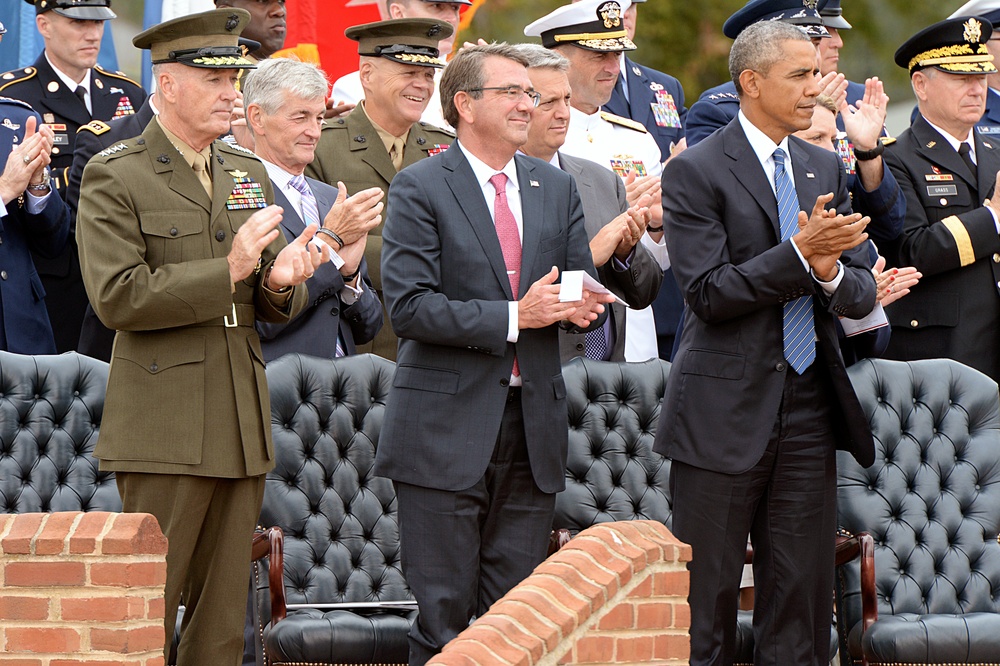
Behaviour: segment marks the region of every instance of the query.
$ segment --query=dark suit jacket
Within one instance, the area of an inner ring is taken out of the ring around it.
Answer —
[[[370,341],[383,325],[382,307],[371,284],[363,261],[360,275],[364,282],[362,295],[352,304],[345,307],[338,295],[345,283],[342,275],[331,262],[326,262],[316,270],[312,278],[305,282],[310,296],[306,307],[288,323],[269,323],[258,321],[256,324],[265,360],[269,361],[288,353],[302,353],[333,359],[336,355],[337,330],[344,341],[346,354],[355,354],[356,345]],[[305,225],[298,213],[279,188],[274,187],[275,203],[284,209],[281,225],[286,241],[291,242],[303,232]],[[315,197],[321,219],[329,212],[338,194],[336,189],[313,179],[307,179]]]
[[[558,326],[521,330],[516,345],[507,342],[508,304],[513,298],[500,244],[481,188],[462,150],[455,145],[443,154],[423,160],[397,174],[390,187],[388,213],[383,236],[383,285],[389,317],[400,340],[397,368],[388,399],[374,473],[409,484],[452,491],[470,487],[483,476],[494,449],[507,398],[509,380],[516,352],[523,384],[522,401],[526,443],[535,482],[543,492],[552,493],[563,489],[567,442],[567,406],[558,347]],[[523,216],[522,267],[518,293],[522,295],[555,265],[561,270],[584,270],[596,277],[587,239],[582,206],[571,176],[538,159],[517,155],[516,160]],[[606,312],[590,328],[603,324]]]
[[[604,226],[628,208],[623,180],[611,171],[591,161],[559,154],[561,168],[573,176],[582,202],[588,239],[593,239]],[[597,269],[598,279],[610,290],[628,303],[633,309],[642,309],[649,305],[657,295],[663,275],[659,265],[646,248],[637,243],[627,270],[615,270],[613,258]],[[616,362],[625,361],[626,307],[614,302],[610,307],[614,337],[610,360]],[[563,362],[584,355],[585,334],[560,331],[560,352]]]
[[[661,454],[701,468],[727,473],[741,473],[758,462],[765,449],[779,411],[786,374],[793,371],[784,358],[782,339],[782,304],[800,296],[813,295],[819,369],[829,375],[836,400],[833,411],[838,446],[852,453],[865,466],[874,460],[874,447],[866,419],[847,376],[837,343],[836,315],[858,318],[868,314],[875,304],[875,286],[864,245],[843,255],[844,277],[835,293],[828,296],[805,269],[790,242],[781,242],[777,204],[772,188],[737,119],[695,148],[687,150],[669,163],[663,177],[666,234],[674,271],[687,302],[683,332],[670,376],[654,448]],[[846,176],[835,154],[790,137],[789,148],[800,207],[810,212],[819,194],[834,191],[837,210],[849,213]]]
[[[886,310],[894,331],[886,357],[906,360],[942,357],[956,359],[1000,381],[1000,345],[990,343],[1000,328],[1000,240],[992,213],[981,203],[992,196],[996,174],[1000,167],[1000,140],[975,132],[978,179],[973,178],[966,164],[949,143],[921,116],[887,148],[884,157],[889,168],[893,171],[906,199],[906,219],[904,232],[890,254],[896,265],[914,265],[924,276],[910,294]]]
[[[27,208],[27,194],[22,203],[15,199],[6,205],[6,215],[0,218],[0,294],[0,349],[25,354],[56,354],[56,347],[44,300],[46,293],[32,259],[31,252],[50,257],[62,251],[66,244],[70,227],[69,212],[59,195],[53,191],[39,214],[29,214]],[[27,105],[11,100],[0,100],[0,109],[6,124],[0,125],[0,165],[5,164],[13,147],[23,140],[26,119],[33,116],[40,121]]]
[[[620,77],[627,77],[628,97],[627,101],[619,84],[614,89],[610,100],[602,107],[607,111],[642,123],[655,139],[664,160],[670,155],[670,144],[679,142],[684,136],[684,124],[687,112],[684,102],[684,93],[680,82],[672,76],[634,62],[625,56],[625,69],[621,71]],[[658,88],[671,96],[677,109],[680,120],[680,127],[662,127],[657,124],[652,105],[656,100],[654,88]]]

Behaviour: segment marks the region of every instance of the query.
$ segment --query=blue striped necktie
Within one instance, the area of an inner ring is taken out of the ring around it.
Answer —
[[[815,361],[815,332],[812,296],[803,296],[783,304],[783,345],[785,358],[799,375]],[[774,182],[778,206],[781,237],[782,243],[792,237],[798,228],[799,203],[795,189],[785,169],[785,152],[779,147],[773,154],[775,165]]]

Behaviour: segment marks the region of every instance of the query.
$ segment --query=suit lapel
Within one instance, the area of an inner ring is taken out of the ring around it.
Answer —
[[[506,266],[495,227],[483,194],[483,189],[477,181],[470,165],[461,150],[454,144],[443,156],[442,165],[450,174],[445,181],[455,197],[458,208],[463,212],[481,245],[498,282],[509,300],[514,300],[506,270]],[[522,275],[525,263],[522,253]],[[522,198],[522,213],[524,203]]]
[[[531,270],[534,265],[544,220],[542,219],[544,192],[542,179],[535,174],[535,166],[529,160],[518,155],[514,157],[517,169],[522,218],[522,254],[518,296],[524,295],[530,286],[534,271]]]
[[[791,136],[788,143],[791,156],[795,187],[800,209],[808,214],[812,211],[819,196],[829,191],[823,192],[815,171],[816,167],[812,165],[808,152]]]
[[[747,138],[738,119],[734,119],[723,131],[724,153],[735,162],[729,166],[732,173],[753,198],[770,220],[777,240],[781,238],[776,197],[760,163]]]
[[[91,73],[91,100],[93,111],[93,117],[101,119],[113,119],[118,109],[118,105],[121,99],[124,95],[124,91],[112,94],[111,91],[114,86],[107,80],[103,79],[95,68]]]
[[[147,144],[154,171],[162,177],[170,179],[168,185],[173,191],[187,199],[203,207],[207,211],[211,211],[211,201],[192,169],[188,167],[183,158],[174,147],[160,128],[159,123],[151,121],[142,135]]]
[[[55,114],[57,118],[62,118],[70,120],[80,125],[90,122],[91,118],[84,103],[76,96],[74,91],[68,89],[49,64],[43,52],[35,62],[35,66],[38,71],[38,80],[43,92],[45,106]],[[93,71],[90,82],[93,84]]]
[[[961,178],[978,192],[978,184],[963,159],[945,138],[926,121],[923,117],[918,115],[910,127],[917,141],[917,151],[932,163]]]
[[[278,187],[276,183],[272,183],[274,194],[274,203],[283,209],[281,225],[294,238],[301,234],[305,227],[304,223],[295,207],[289,201],[282,190]]]
[[[627,57],[624,59],[627,70],[626,74],[628,77],[630,118],[648,126],[647,121],[651,110],[646,98],[646,92],[649,88],[649,82],[640,69],[636,75],[637,66]]]

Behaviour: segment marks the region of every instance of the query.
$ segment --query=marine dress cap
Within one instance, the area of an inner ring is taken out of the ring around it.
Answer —
[[[824,38],[829,36],[818,10],[818,0],[750,0],[746,5],[728,18],[723,27],[723,33],[734,40],[746,27],[761,21],[780,21],[798,26],[804,30],[810,38]]]
[[[631,4],[631,0],[582,0],[582,1],[560,7],[527,26],[524,30],[525,36],[540,37],[543,45],[548,48],[566,44],[570,44],[586,50],[602,52],[617,52],[634,50],[637,46],[628,38],[624,24],[624,14]]]
[[[988,51],[986,44],[992,32],[992,24],[983,17],[965,16],[945,20],[934,24],[911,37],[895,52],[894,59],[896,64],[909,70],[910,74],[931,67],[953,74],[981,75],[998,72]]]
[[[239,44],[240,34],[250,20],[250,14],[246,10],[227,7],[176,18],[152,27],[134,37],[133,44],[138,48],[151,50],[151,62],[155,64],[175,62],[194,67],[219,69],[228,68],[255,69],[255,63],[246,58]]]
[[[829,28],[834,28],[840,30],[847,30],[852,29],[852,25],[844,19],[842,15],[841,0],[819,0],[817,8],[819,11],[824,27]]]
[[[344,32],[348,38],[359,42],[358,52],[360,56],[381,57],[405,64],[441,68],[445,66],[445,60],[441,59],[438,44],[441,40],[450,37],[454,31],[453,26],[443,21],[426,18],[401,18],[369,23],[350,27]]]
[[[950,15],[948,18],[952,18],[972,16],[978,16],[986,19],[995,25],[1000,21],[1000,0],[971,0]]]
[[[37,15],[50,11],[68,18],[80,20],[97,20],[102,21],[116,18],[116,14],[110,9],[111,0],[25,0],[26,4],[35,5]]]

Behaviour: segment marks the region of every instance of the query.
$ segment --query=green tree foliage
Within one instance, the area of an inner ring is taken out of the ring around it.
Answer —
[[[638,6],[637,49],[631,56],[636,61],[676,76],[683,84],[689,104],[704,90],[729,79],[727,61],[731,41],[722,34],[722,25],[731,14],[746,3],[742,0],[650,0]],[[894,64],[892,57],[899,45],[921,29],[946,17],[966,0],[934,2],[927,0],[842,0],[845,17],[855,29],[841,32],[845,45],[841,55],[841,69],[851,80],[862,81],[867,77],[878,76],[885,81],[888,93],[895,102],[912,99],[907,73]],[[523,35],[524,26],[565,3],[561,0],[486,0],[460,39],[471,41],[478,39],[517,42],[529,41]]]

